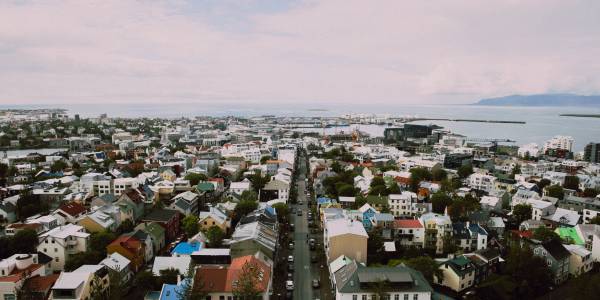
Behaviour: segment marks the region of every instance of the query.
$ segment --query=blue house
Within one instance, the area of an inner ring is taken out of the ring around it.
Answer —
[[[367,203],[363,205],[363,206],[359,208],[359,211],[362,215],[362,220],[363,226],[365,230],[370,231],[372,227],[372,224],[371,219],[374,215],[378,213],[376,210]]]

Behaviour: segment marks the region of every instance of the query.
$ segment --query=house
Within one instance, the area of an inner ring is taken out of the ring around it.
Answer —
[[[92,212],[82,217],[78,220],[77,224],[84,227],[88,232],[95,233],[105,231],[115,231],[120,224],[120,220],[121,214],[119,209],[117,206],[109,205],[98,208]]]
[[[250,181],[246,179],[242,180],[244,181],[236,182],[231,182],[230,184],[229,191],[237,195],[240,195],[245,191],[251,190],[252,186]]]
[[[479,173],[475,173],[470,175],[467,179],[467,185],[472,188],[476,190],[487,192],[489,193],[490,192],[494,189],[497,178],[491,175],[488,175]]]
[[[403,265],[395,267],[368,267],[358,263],[352,259],[344,256],[340,256],[329,264],[331,284],[335,292],[335,299],[346,300],[369,299],[373,299],[373,286],[382,281],[386,281],[386,289],[387,299],[397,299],[428,300],[432,299],[433,289],[425,279],[421,273]]]
[[[577,277],[583,274],[588,272],[592,269],[593,265],[593,261],[591,255],[591,251],[587,250],[584,245],[575,245],[567,244],[563,246],[570,252],[569,265],[569,272],[572,276]]]
[[[545,260],[552,273],[552,277],[555,284],[559,284],[565,281],[569,277],[570,261],[570,253],[559,241],[553,240],[545,242],[541,242],[531,239],[529,247],[533,250],[534,255],[540,257]]]
[[[425,213],[418,219],[425,229],[425,238],[424,247],[429,248],[435,249],[436,253],[439,254],[443,253],[444,245],[444,237],[451,236],[453,231],[452,226],[452,222],[450,218],[446,215],[442,215],[434,213]]]
[[[52,287],[54,286],[59,277],[59,274],[51,274],[44,276],[34,276],[27,279],[23,285],[22,289],[28,291],[33,297],[33,299],[49,299],[51,292]]]
[[[196,269],[194,289],[199,289],[203,292],[208,294],[211,299],[228,299],[234,297],[234,293],[239,277],[242,272],[243,268],[253,267],[257,269],[257,277],[255,289],[260,293],[256,299],[269,300],[269,292],[272,288],[272,277],[271,266],[257,257],[251,255],[247,255],[233,259],[230,265],[223,266],[215,265],[201,265]]]
[[[463,255],[468,258],[471,262],[475,268],[475,285],[476,285],[486,280],[490,275],[499,271],[500,265],[502,260],[500,255],[500,251],[493,248],[488,248],[490,249],[479,250],[475,252]]]
[[[381,229],[382,235],[383,237],[387,239],[391,238],[394,222],[394,217],[392,214],[386,213],[379,213],[374,215],[371,219],[372,228],[376,228]]]
[[[261,258],[266,261],[273,260],[278,244],[278,235],[275,228],[257,220],[256,221],[242,224],[240,222],[236,227],[232,235],[229,243],[231,251],[232,258],[242,257],[249,255],[254,255],[258,252],[265,256]]]
[[[552,215],[557,208],[550,202],[545,201],[541,200],[531,199],[526,199],[522,204],[529,205],[532,209],[531,215],[531,219],[536,220],[540,220],[545,217]],[[512,210],[517,204],[513,201],[511,205]]]
[[[131,261],[122,255],[117,252],[114,252],[107,257],[98,264],[103,265],[109,269],[119,273],[122,283],[127,283],[133,278],[133,274],[131,268]]]
[[[142,230],[133,230],[132,232],[126,233],[123,235],[131,236],[139,240],[144,246],[144,259],[146,263],[147,263],[153,259],[155,254],[154,251],[153,243],[152,238],[149,234]]]
[[[107,254],[110,255],[114,253],[118,253],[128,259],[131,263],[131,268],[134,272],[138,272],[143,266],[145,262],[145,243],[141,241],[133,235],[123,234],[116,239],[107,246]]]
[[[51,271],[49,267],[50,258],[43,254],[15,254],[0,261],[0,299],[17,299],[17,291],[22,290],[26,284],[27,281],[36,277],[43,277],[50,275]]]
[[[502,202],[500,198],[495,196],[482,196],[480,202],[481,209],[491,211],[501,211],[502,207]]]
[[[416,214],[413,210],[413,206],[412,204],[417,202],[417,197],[416,193],[411,192],[403,190],[401,194],[390,194],[388,197],[388,206],[391,213],[395,216],[413,216]]]
[[[394,233],[393,235],[397,241],[398,240],[401,245],[406,246],[413,246],[421,248],[424,246],[424,242],[425,230],[419,220],[413,219],[398,219],[394,221]]]
[[[156,256],[152,268],[152,273],[156,276],[160,276],[160,272],[165,270],[172,269],[176,269],[180,275],[187,275],[191,264],[191,256]]]
[[[260,194],[259,197],[261,202],[266,202],[272,200],[276,200],[274,199],[281,200],[287,202],[289,198],[289,194],[290,184],[287,182],[275,179],[267,183],[264,188],[260,190]]]
[[[491,231],[495,231],[498,237],[502,237],[504,233],[505,228],[505,224],[502,218],[500,217],[490,217],[488,222],[487,223],[487,228]]]
[[[142,218],[141,219],[142,222],[153,222],[157,223],[162,226],[165,230],[165,237],[167,242],[175,240],[179,234],[180,226],[180,216],[179,212],[175,210],[165,209],[154,209],[149,213]]]
[[[439,278],[434,275],[434,282],[443,286],[447,287],[456,292],[460,292],[471,287],[475,284],[475,266],[466,256],[462,255],[444,262],[439,267],[443,273],[443,278]]]
[[[453,231],[453,237],[456,242],[457,247],[467,252],[472,251],[482,250],[487,248],[487,231],[482,227],[478,224],[468,222],[464,223],[460,222],[452,223]]]
[[[107,289],[109,284],[108,277],[109,277],[107,267],[100,265],[82,265],[81,267],[71,272],[61,272],[56,282],[52,288],[50,299],[66,299],[81,300],[90,299],[92,290],[98,289],[101,291]]]
[[[89,247],[89,238],[90,234],[85,232],[85,230],[82,226],[71,224],[57,227],[40,235],[39,236],[39,243],[36,250],[52,258],[51,266],[50,267],[52,271],[62,271],[66,262],[70,256],[79,253],[88,251]]]
[[[550,222],[556,226],[574,226],[580,223],[581,217],[576,211],[569,210],[565,209],[559,207],[555,209],[553,214],[547,216],[543,216],[542,219]]]
[[[134,230],[139,230],[143,231],[150,236],[152,243],[153,253],[159,253],[164,248],[166,244],[165,235],[165,229],[161,225],[152,222],[148,223],[141,223],[136,226]]]
[[[366,263],[367,255],[367,245],[368,235],[363,225],[359,222],[352,219],[336,219],[332,220],[328,220],[325,224],[324,237],[324,245],[328,263],[330,263],[336,258],[342,255],[349,257],[359,263]],[[352,247],[348,247],[348,245],[352,245]]]
[[[370,204],[366,203],[361,207],[357,210],[362,214],[362,223],[365,229],[367,230],[371,230],[372,226],[371,218],[376,214],[379,212],[373,208]]]
[[[227,248],[202,248],[197,251],[193,252],[191,256],[192,259],[195,264],[209,264],[222,265],[231,263],[231,250]]]
[[[12,203],[8,201],[4,201],[0,200],[0,223],[14,223],[16,220],[16,206]]]
[[[199,206],[199,198],[198,194],[190,191],[186,191],[177,195],[171,199],[172,202],[169,208],[178,211],[184,215],[197,215]]]
[[[210,227],[215,226],[219,227],[224,232],[228,232],[231,226],[231,220],[229,216],[224,212],[220,209],[218,207],[210,206],[208,212],[202,210],[199,215],[199,223],[201,230],[208,230]]]
[[[144,207],[147,201],[144,193],[139,189],[127,189],[120,195],[116,203],[119,207],[121,211],[121,220],[131,220],[134,224],[140,219],[144,212]]]
[[[338,198],[338,203],[344,208],[348,208],[352,206],[353,206],[356,201],[356,197],[341,196],[339,197]]]

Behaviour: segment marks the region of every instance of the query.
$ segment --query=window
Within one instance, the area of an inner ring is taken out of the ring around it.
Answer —
[[[59,258],[57,257],[55,257],[55,262],[59,262]]]
[[[413,300],[418,300],[419,296],[418,294],[414,294],[413,296]]]
[[[358,295],[353,295],[352,298],[352,300],[358,300]]]
[[[219,295],[219,300],[225,300],[225,296],[221,295],[220,297]]]
[[[400,300],[400,295],[399,294],[395,294],[394,296],[394,300]]]
[[[408,300],[409,296],[410,295],[406,294],[404,296],[404,300]]]
[[[13,294],[6,294],[5,293],[4,298],[3,300],[16,300],[16,296]]]
[[[362,295],[361,299],[362,297],[362,300],[367,300],[367,295]]]
[[[55,253],[59,251],[58,250],[57,248],[54,248],[54,251]]]
[[[43,252],[47,252],[47,249],[45,248],[43,248]]]

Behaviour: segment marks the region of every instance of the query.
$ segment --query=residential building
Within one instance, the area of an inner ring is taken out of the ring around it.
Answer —
[[[362,223],[351,219],[336,219],[326,221],[324,228],[324,245],[328,264],[330,263],[336,258],[342,255],[346,256],[360,263],[367,263],[367,245],[368,235]],[[352,245],[352,247],[348,247],[348,245]]]
[[[592,269],[593,265],[593,261],[591,255],[591,251],[587,250],[584,245],[577,245],[567,244],[563,246],[570,252],[569,265],[569,272],[572,276],[577,277],[584,274],[588,272]]]
[[[134,236],[130,234],[123,234],[116,239],[107,246],[107,254],[110,255],[114,253],[117,253],[126,258],[131,262],[131,268],[134,272],[138,272],[143,266],[145,262],[145,255],[146,247],[145,243],[140,240]]]
[[[452,222],[448,215],[442,215],[434,213],[425,213],[418,219],[425,229],[425,240],[424,247],[429,248],[433,248],[439,254],[443,253],[444,249],[444,238],[451,236],[453,231],[452,226]]]
[[[439,268],[443,271],[443,279],[434,276],[434,281],[438,284],[447,287],[456,292],[460,292],[471,287],[475,284],[475,275],[476,269],[473,263],[466,256],[462,255],[449,260],[441,264]]]
[[[180,226],[180,215],[178,211],[169,209],[154,209],[143,217],[141,219],[142,222],[153,222],[157,223],[162,226],[165,230],[165,236],[167,242],[175,240],[179,234]]]
[[[534,255],[538,256],[544,259],[552,272],[552,277],[555,284],[559,284],[565,281],[569,277],[570,263],[570,253],[559,241],[553,240],[542,242],[531,240],[530,245],[533,251]]]
[[[71,255],[82,252],[88,251],[89,247],[89,238],[90,234],[85,232],[85,230],[82,226],[71,224],[65,224],[67,225],[57,227],[40,235],[39,236],[39,243],[37,249],[40,252],[52,258],[51,266],[50,267],[52,271],[63,271],[65,263]]]

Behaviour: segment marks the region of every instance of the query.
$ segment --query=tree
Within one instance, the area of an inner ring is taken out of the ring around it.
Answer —
[[[431,173],[432,175],[432,179],[435,181],[441,181],[445,179],[447,179],[447,172],[442,168],[434,168]]]
[[[27,230],[22,230],[16,233],[13,238],[12,246],[15,253],[36,253],[36,248],[38,244],[38,237],[36,231],[29,229],[25,229]]]
[[[207,180],[207,176],[203,174],[193,173],[188,173],[184,178],[185,180],[189,180],[191,186],[195,186],[201,181],[205,181]]]
[[[333,162],[331,166],[331,170],[334,172],[339,173],[342,171],[342,167],[338,161],[337,160]]]
[[[374,176],[370,184],[371,189],[372,188],[378,186],[385,186],[386,184],[384,178],[380,176]]]
[[[387,194],[400,194],[401,192],[401,190],[398,184],[394,181],[388,186],[387,190]]]
[[[443,252],[447,254],[451,254],[455,253],[458,249],[456,245],[455,241],[453,237],[449,235],[445,235],[443,238]]]
[[[187,215],[182,221],[182,227],[187,236],[190,237],[194,236],[198,233],[199,229],[199,225],[198,224],[199,220],[197,216],[193,215]]]
[[[336,186],[338,196],[354,197],[356,195],[357,191],[357,190],[354,186],[344,183],[340,183],[342,184],[338,187]]]
[[[240,196],[240,200],[243,201],[257,201],[258,199],[258,194],[253,190],[246,190],[245,192],[244,190]]]
[[[593,224],[600,225],[600,215],[598,215],[596,216],[589,221],[589,224]]]
[[[518,204],[514,206],[513,211],[513,215],[515,218],[518,224],[526,220],[531,219],[532,209],[531,205],[525,204]]]
[[[369,195],[376,196],[387,196],[388,194],[388,190],[385,185],[377,185],[375,186],[371,186],[369,191]]]
[[[221,228],[217,226],[211,226],[206,232],[205,234],[207,239],[207,244],[208,248],[218,248],[222,246],[223,240],[225,234]]]
[[[521,173],[521,168],[519,164],[515,164],[515,165],[512,170],[510,176],[510,177],[514,179],[516,175]]]
[[[96,233],[92,233],[90,236],[90,248],[94,251],[98,251],[100,254],[100,256],[106,256],[106,247],[113,241],[117,238],[116,234],[109,231],[104,231],[102,232]]]
[[[104,257],[97,251],[88,251],[86,252],[82,252],[71,255],[67,258],[64,269],[67,271],[72,271],[78,268],[83,265],[94,265],[99,263]]]
[[[56,173],[54,172],[59,172],[63,170],[67,167],[67,165],[64,161],[60,160],[56,160],[51,166],[50,168],[51,172]]]
[[[460,178],[462,179],[466,178],[472,174],[473,174],[473,169],[472,165],[468,164],[469,165],[463,165],[458,168],[457,172]]]
[[[239,273],[237,283],[233,288],[233,294],[237,297],[243,299],[252,299],[256,298],[260,295],[260,291],[258,289],[260,269],[257,264],[248,260],[242,267],[241,271]]]
[[[234,210],[234,218],[236,222],[240,220],[243,216],[245,216],[249,213],[257,209],[258,205],[257,201],[248,200],[244,200],[239,202],[236,206]]]
[[[418,189],[420,182],[426,180],[430,180],[432,179],[432,175],[427,169],[418,167],[420,168],[414,168],[410,170],[411,175],[410,176],[410,182],[411,190],[415,193]]]
[[[541,179],[540,181],[536,183],[536,184],[540,191],[543,191],[544,189],[545,188],[551,184],[551,181],[547,179]]]
[[[267,156],[262,156],[260,160],[260,164],[265,164],[269,159],[270,161],[271,157],[270,155],[265,155]]]
[[[185,277],[186,279],[181,282],[178,289],[176,291],[178,298],[184,300],[204,300],[208,294],[208,293],[204,291],[204,283],[201,277],[196,275],[196,267],[193,263],[188,269],[187,273]]]
[[[433,212],[438,213],[444,213],[446,207],[452,204],[452,198],[444,192],[438,191],[431,196],[432,210]]]
[[[440,281],[443,280],[444,275],[442,270],[440,269],[438,264],[435,260],[428,256],[420,256],[407,260],[406,265],[422,273],[426,280],[427,280],[431,283],[434,283],[434,278],[436,278]]]
[[[154,290],[157,285],[157,281],[152,272],[153,271],[151,271],[144,270],[137,273],[134,280],[134,286],[141,291],[141,294],[145,296],[146,292]]]
[[[127,233],[133,231],[134,227],[134,226],[133,222],[129,219],[126,219],[121,222],[117,229],[117,232],[121,234],[123,233]]]
[[[516,294],[521,297],[532,298],[545,292],[552,285],[551,272],[544,259],[538,256],[535,256],[530,248],[526,246],[522,247],[516,242],[514,246],[510,248],[509,253],[506,259],[505,274],[510,275],[516,286]]]
[[[600,192],[596,189],[592,188],[586,188],[583,192],[583,196],[586,197],[592,198],[597,196]]]
[[[565,176],[563,186],[565,189],[576,190],[576,191],[579,190],[579,184],[580,182],[579,177],[575,176]]]
[[[178,269],[172,268],[167,268],[169,269],[164,269],[159,272],[160,275],[157,280],[159,286],[161,286],[164,284],[177,284],[178,278],[180,274]]]
[[[533,238],[540,241],[545,242],[547,242],[553,240],[559,241],[561,240],[560,236],[550,229],[549,229],[545,227],[539,227],[534,230],[533,234]]]
[[[109,269],[109,288],[108,292],[110,300],[116,300],[123,299],[125,295],[126,289],[126,284],[123,280],[121,273],[112,269]]]
[[[560,199],[561,201],[564,197],[564,189],[559,185],[553,185],[546,188],[547,194],[548,196]]]
[[[263,189],[266,184],[270,181],[270,177],[268,175],[262,176],[261,172],[257,170],[253,174],[248,177],[252,184],[252,186],[256,193],[257,193],[262,189]]]
[[[381,263],[383,257],[381,254],[383,250],[384,245],[384,241],[382,235],[381,229],[375,227],[369,234],[367,242],[367,262],[370,264]]]
[[[289,211],[290,213],[288,206],[284,203],[277,203],[272,206],[276,211],[278,217],[278,221],[281,223],[286,223],[288,219]]]

